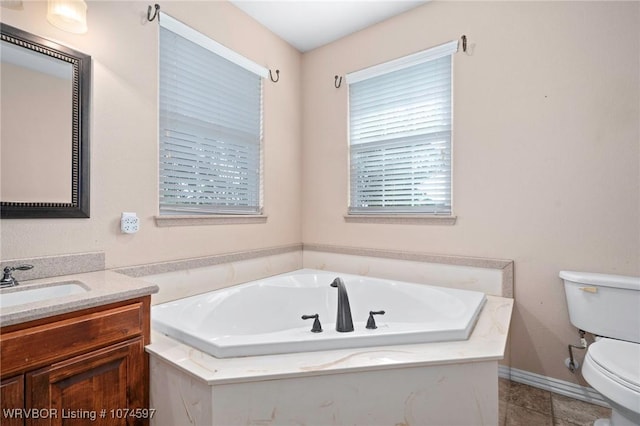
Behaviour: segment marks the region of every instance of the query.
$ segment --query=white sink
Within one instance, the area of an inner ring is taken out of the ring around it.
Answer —
[[[20,285],[3,290],[0,294],[0,308],[5,308],[23,304],[48,300],[87,292],[89,290],[79,281],[68,281],[64,282],[59,282],[36,287],[21,287]]]

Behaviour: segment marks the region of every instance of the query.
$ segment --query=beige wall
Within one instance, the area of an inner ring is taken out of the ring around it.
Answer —
[[[640,2],[433,2],[303,56],[303,187],[303,242],[445,254],[515,259],[515,296],[517,305],[511,331],[511,358],[513,367],[566,380],[575,380],[562,363],[567,356],[566,343],[578,341],[576,332],[569,323],[559,271],[569,269],[619,274],[640,274],[639,171],[639,78]],[[333,88],[334,77],[455,39],[465,33],[474,47],[472,55],[456,54],[454,63],[454,211],[458,218],[456,226],[367,224],[346,223],[348,181],[347,148],[347,87]]]
[[[106,263],[109,268],[291,244],[301,242],[301,164],[301,115],[300,80],[301,54],[228,2],[162,2],[162,10],[262,65],[281,70],[279,83],[264,83],[265,209],[268,219],[267,224],[196,226],[157,228],[153,220],[157,212],[157,22],[145,23],[148,3],[137,1],[88,1],[88,33],[77,36],[57,29],[46,22],[46,2],[25,1],[21,11],[0,8],[2,22],[62,43],[92,56],[93,68],[91,126],[91,219],[21,220],[1,220],[1,258],[6,259],[99,250],[106,252]],[[141,231],[134,235],[121,234],[119,230],[120,213],[124,211],[136,212],[141,219]]]
[[[516,307],[513,319],[511,353],[513,367],[566,380],[575,380],[563,366],[567,342],[576,342],[576,333],[568,321],[558,270],[571,269],[640,275],[639,170],[639,71],[640,10],[638,2],[434,2],[302,56],[227,2],[162,2],[162,9],[257,62],[282,71],[279,84],[265,83],[265,209],[269,217],[267,224],[157,228],[152,220],[157,211],[157,101],[157,24],[144,22],[147,2],[89,2],[89,33],[79,36],[61,32],[45,22],[46,3],[24,1],[24,11],[0,10],[2,21],[71,46],[93,56],[91,219],[53,220],[2,220],[2,259],[104,250],[109,268],[303,242],[444,254],[515,259]],[[459,221],[453,226],[346,224],[343,218],[347,205],[346,87],[333,88],[333,77],[458,38],[463,32],[475,46],[472,56],[455,55],[454,209]],[[142,220],[142,230],[133,236],[118,232],[121,211],[136,211]]]

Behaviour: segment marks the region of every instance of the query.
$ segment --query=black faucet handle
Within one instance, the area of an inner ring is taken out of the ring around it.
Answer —
[[[311,331],[311,332],[318,333],[323,331],[321,325],[319,318],[319,314],[315,313],[317,314],[311,315],[302,315],[301,319],[305,320],[310,319],[314,319],[313,325]]]
[[[384,315],[385,311],[383,310],[379,310],[381,311],[370,311],[369,313],[369,317],[366,326],[367,329],[376,329],[377,327],[376,323],[375,322],[374,315]]]

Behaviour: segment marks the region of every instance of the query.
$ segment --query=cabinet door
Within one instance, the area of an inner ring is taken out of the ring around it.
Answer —
[[[49,419],[31,419],[27,421],[28,425],[115,425],[130,425],[145,424],[144,420],[129,416],[129,409],[146,408],[146,402],[144,398],[145,356],[142,338],[138,338],[57,363],[26,375],[26,408],[49,409]]]
[[[8,426],[23,426],[24,422],[23,418],[24,414],[24,386],[24,375],[21,375],[3,380],[0,383],[0,404],[2,411],[0,418],[0,424]]]

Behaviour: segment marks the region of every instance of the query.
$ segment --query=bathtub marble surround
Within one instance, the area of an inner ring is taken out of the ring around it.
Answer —
[[[170,265],[160,264],[156,266],[130,268],[129,272],[134,271],[134,275],[145,281],[158,285],[160,291],[152,296],[152,304],[154,305],[187,297],[219,289],[300,269],[302,262],[302,254],[300,250],[287,247],[276,250],[260,251],[261,256],[247,257],[248,253],[243,254],[216,256],[212,258],[196,259],[182,263],[176,262]],[[153,275],[137,275],[144,271],[155,271]],[[168,272],[156,272],[162,269],[176,267]]]
[[[83,309],[149,295],[158,291],[158,286],[110,271],[101,271],[53,277],[21,282],[19,286],[1,290],[0,297],[2,293],[41,287],[54,283],[67,282],[78,282],[89,291],[82,293],[2,308],[0,315],[0,326],[7,326]]]
[[[199,424],[426,424],[446,424],[454,413],[459,424],[498,424],[498,362],[504,357],[513,304],[513,261],[354,249],[346,247],[307,246],[278,253],[253,253],[239,260],[217,257],[205,261],[213,264],[175,262],[168,266],[172,271],[143,275],[142,279],[159,285],[160,291],[153,300],[155,304],[300,269],[304,267],[479,291],[487,294],[487,299],[469,340],[459,341],[385,346],[219,359],[153,331],[151,344],[146,349],[150,355],[152,407],[158,410],[152,425]],[[149,272],[140,268],[135,274]],[[389,403],[380,404],[382,398]]]
[[[303,262],[304,268],[322,269],[375,277],[384,278],[478,291],[501,297],[513,297],[514,277],[514,264],[513,260],[429,254],[337,246],[310,244],[304,244]]]
[[[302,249],[302,244],[294,244],[290,245],[252,250],[201,257],[134,266],[118,268],[114,271],[133,277],[138,277],[162,274],[165,273],[186,270],[190,270],[212,266],[231,264],[249,260],[264,258],[301,251]]]
[[[511,260],[404,252],[311,244],[294,244],[285,246],[268,248],[196,258],[119,268],[114,271],[133,277],[138,277],[158,285],[161,290],[152,297],[152,304],[158,304],[238,284],[304,268],[326,270],[455,288],[478,291],[502,297],[513,297],[514,276],[513,272],[514,266]]]
[[[513,260],[474,257],[434,254],[396,251],[376,249],[341,246],[318,244],[304,244],[304,250],[318,252],[322,252],[381,258],[411,261],[427,263],[433,263],[491,269],[503,269],[513,265]]]
[[[151,406],[159,410],[156,424],[190,424],[188,418],[196,415],[192,410],[197,409],[204,423],[214,420],[222,424],[239,424],[248,414],[253,419],[270,414],[274,407],[277,422],[310,420],[332,422],[331,415],[340,414],[340,422],[366,424],[369,419],[356,416],[375,413],[396,423],[405,418],[443,419],[449,400],[462,405],[472,418],[462,419],[468,424],[497,424],[497,396],[498,362],[504,355],[513,304],[512,299],[487,295],[487,302],[469,339],[465,341],[391,346],[224,359],[218,359],[155,332],[152,336],[152,344],[147,347],[151,361]],[[363,395],[380,398],[380,383],[399,399],[389,406],[372,407],[370,412],[353,409],[366,399]],[[317,385],[316,406],[311,405],[307,388],[311,389],[309,378]],[[431,390],[436,389],[442,397],[427,403]],[[291,399],[283,398],[273,401],[274,395],[290,395]],[[305,413],[298,410],[301,403],[306,407]],[[232,398],[239,393],[249,398]],[[428,407],[429,413],[421,411]]]
[[[151,385],[151,404],[157,411],[151,426],[198,425],[286,425],[300,424],[319,425],[444,425],[450,424],[471,425],[498,425],[498,398],[495,362],[478,362],[452,365],[426,366],[320,375],[243,383],[233,383],[208,386],[176,369],[168,368],[164,362],[151,357],[150,363],[151,373],[155,381]]]

